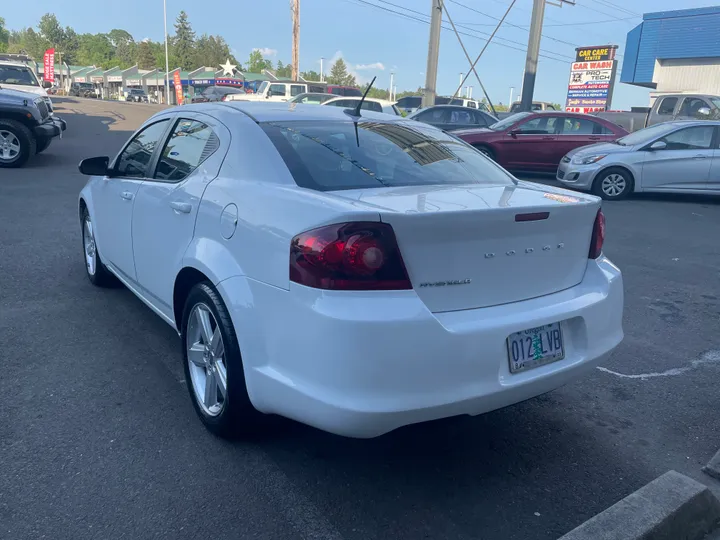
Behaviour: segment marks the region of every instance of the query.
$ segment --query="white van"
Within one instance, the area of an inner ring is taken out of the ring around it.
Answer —
[[[225,101],[231,101],[235,100],[242,101],[269,101],[280,102],[287,101],[296,96],[303,93],[314,92],[318,92],[322,93],[326,92],[326,85],[321,83],[293,82],[279,81],[263,81],[255,94],[231,94],[226,97]]]
[[[47,103],[50,111],[53,112],[52,103],[47,93],[46,88],[51,86],[51,82],[40,82],[34,71],[25,64],[19,62],[4,60],[0,60],[0,88],[4,88],[19,91],[23,91],[38,95],[43,97]]]

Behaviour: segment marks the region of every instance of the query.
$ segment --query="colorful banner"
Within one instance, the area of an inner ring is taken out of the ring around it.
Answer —
[[[175,71],[173,75],[173,80],[175,89],[176,101],[178,105],[183,105],[183,92],[181,79],[181,75],[179,71]]]
[[[577,61],[572,63],[569,81],[565,111],[572,112],[588,113],[606,110],[611,99],[614,80],[616,72],[616,62],[613,58],[616,50],[615,45],[601,48],[578,48],[576,58],[599,59],[595,61]]]
[[[43,80],[45,81],[54,82],[55,78],[54,69],[54,65],[55,49],[51,48],[46,50],[44,54],[44,60],[43,64],[44,68]]]

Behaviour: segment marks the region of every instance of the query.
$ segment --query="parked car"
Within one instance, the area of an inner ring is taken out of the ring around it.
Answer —
[[[361,107],[362,110],[368,110],[393,115],[402,115],[394,103],[390,101],[372,98],[366,98]],[[329,106],[351,108],[355,108],[362,97],[337,97],[326,101],[320,105]]]
[[[484,103],[465,98],[453,98],[438,96],[435,100],[435,105],[455,105],[467,107],[489,112],[487,107]],[[414,113],[422,107],[422,96],[406,96],[396,101],[397,107],[402,111],[408,114]]]
[[[227,86],[217,86],[213,85],[206,88],[198,95],[195,95],[192,99],[192,103],[211,102],[224,101],[228,95],[236,95],[244,97],[248,95],[243,88]]]
[[[622,126],[627,131],[631,132],[663,122],[678,120],[720,120],[720,96],[693,94],[668,94],[656,98],[652,106],[636,112],[613,111],[599,112],[593,114]]]
[[[23,63],[14,61],[0,59],[0,86],[9,89],[31,93],[41,97],[45,102],[50,112],[53,113],[53,105],[51,100],[48,95],[47,90],[52,87],[52,83],[49,81],[40,82],[35,72],[27,65]]]
[[[531,107],[531,111],[534,112],[548,111],[563,110],[561,109],[557,109],[554,104],[547,102],[537,101],[533,101]],[[498,118],[503,119],[508,117],[521,111],[521,101],[516,101],[510,107],[509,111],[501,112],[498,113]]]
[[[455,134],[507,169],[514,170],[555,173],[562,157],[573,149],[598,142],[609,142],[627,134],[626,130],[608,121],[591,116],[577,113],[551,112],[526,112],[513,115],[492,125],[488,128],[454,131]]]
[[[416,111],[421,108],[422,104],[422,96],[405,96],[396,101],[396,105],[398,109],[408,114],[410,114]]]
[[[307,93],[325,93],[327,86],[321,83],[294,82],[274,81],[273,82],[265,81],[260,85],[256,94],[247,94],[242,96],[234,94],[226,96],[225,101],[241,100],[244,101],[286,101],[300,94]]]
[[[622,199],[635,192],[654,192],[712,194],[720,194],[720,157],[717,150],[720,139],[720,121],[678,121],[659,124],[633,133],[610,143],[597,144],[573,150],[563,157],[557,172],[557,179],[569,188],[590,191],[607,200]]]
[[[93,98],[97,97],[93,83],[76,82],[72,82],[68,94],[70,96],[76,97]]]
[[[326,88],[326,92],[340,96],[352,96],[361,97],[363,94],[361,90],[355,87],[328,84]]]
[[[148,97],[144,90],[132,88],[127,90],[126,101],[133,102],[139,102],[137,103],[143,102],[148,103]]]
[[[427,125],[366,111],[356,118],[337,107],[233,102],[185,106],[161,111],[149,119],[115,156],[83,159],[79,171],[91,176],[79,196],[79,217],[86,274],[97,287],[121,281],[181,336],[186,385],[197,414],[208,429],[222,436],[252,432],[266,413],[286,416],[336,434],[355,437],[374,437],[408,424],[462,414],[480,414],[543,394],[593,370],[622,341],[623,288],[621,271],[603,255],[604,219],[598,197],[520,181],[454,137]],[[113,309],[113,303],[99,301],[97,310]]]
[[[300,94],[294,97],[289,100],[290,103],[317,104],[321,104],[327,101],[337,98],[338,96],[334,94],[322,93],[306,93]]]
[[[437,106],[422,109],[408,116],[408,118],[414,120],[426,123],[447,131],[462,129],[468,129],[488,126],[498,122],[498,119],[488,113],[462,106],[450,105],[435,105]]]
[[[44,97],[36,94],[2,88],[0,92],[0,168],[16,168],[24,166],[31,157],[47,149],[55,137],[60,137],[66,128],[66,123],[52,114]]]

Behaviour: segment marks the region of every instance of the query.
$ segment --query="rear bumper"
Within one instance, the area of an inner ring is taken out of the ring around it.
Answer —
[[[249,394],[254,405],[261,411],[285,416],[330,432],[351,437],[375,437],[405,425],[457,415],[476,415],[522,401],[560,387],[603,361],[622,340],[623,283],[621,273],[608,259],[590,260],[583,281],[575,287],[542,297],[495,307],[431,314],[413,291],[341,294],[292,285],[290,292],[243,278],[232,278],[219,284],[239,335]],[[516,374],[510,374],[506,340],[511,333],[554,322],[561,322],[566,350],[564,360]],[[240,299],[247,298],[251,289],[252,303]]]

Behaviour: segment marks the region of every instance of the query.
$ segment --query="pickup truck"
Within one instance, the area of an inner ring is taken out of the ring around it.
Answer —
[[[531,108],[532,112],[545,111],[550,111],[557,110],[553,104],[548,102],[534,101],[533,100]],[[499,112],[497,115],[499,119],[503,119],[508,117],[521,111],[521,102],[517,101],[512,104],[509,111],[503,112]]]
[[[712,120],[720,118],[720,96],[697,94],[665,94],[657,97],[651,108],[638,108],[634,111],[610,111],[591,113],[612,122],[624,128],[630,132],[636,131],[652,125],[668,121],[681,120]]]
[[[66,122],[52,114],[47,104],[45,97],[32,93],[7,89],[0,86],[0,168],[15,168],[23,166],[30,158],[48,148],[53,138],[62,136],[62,132],[66,129]]]

